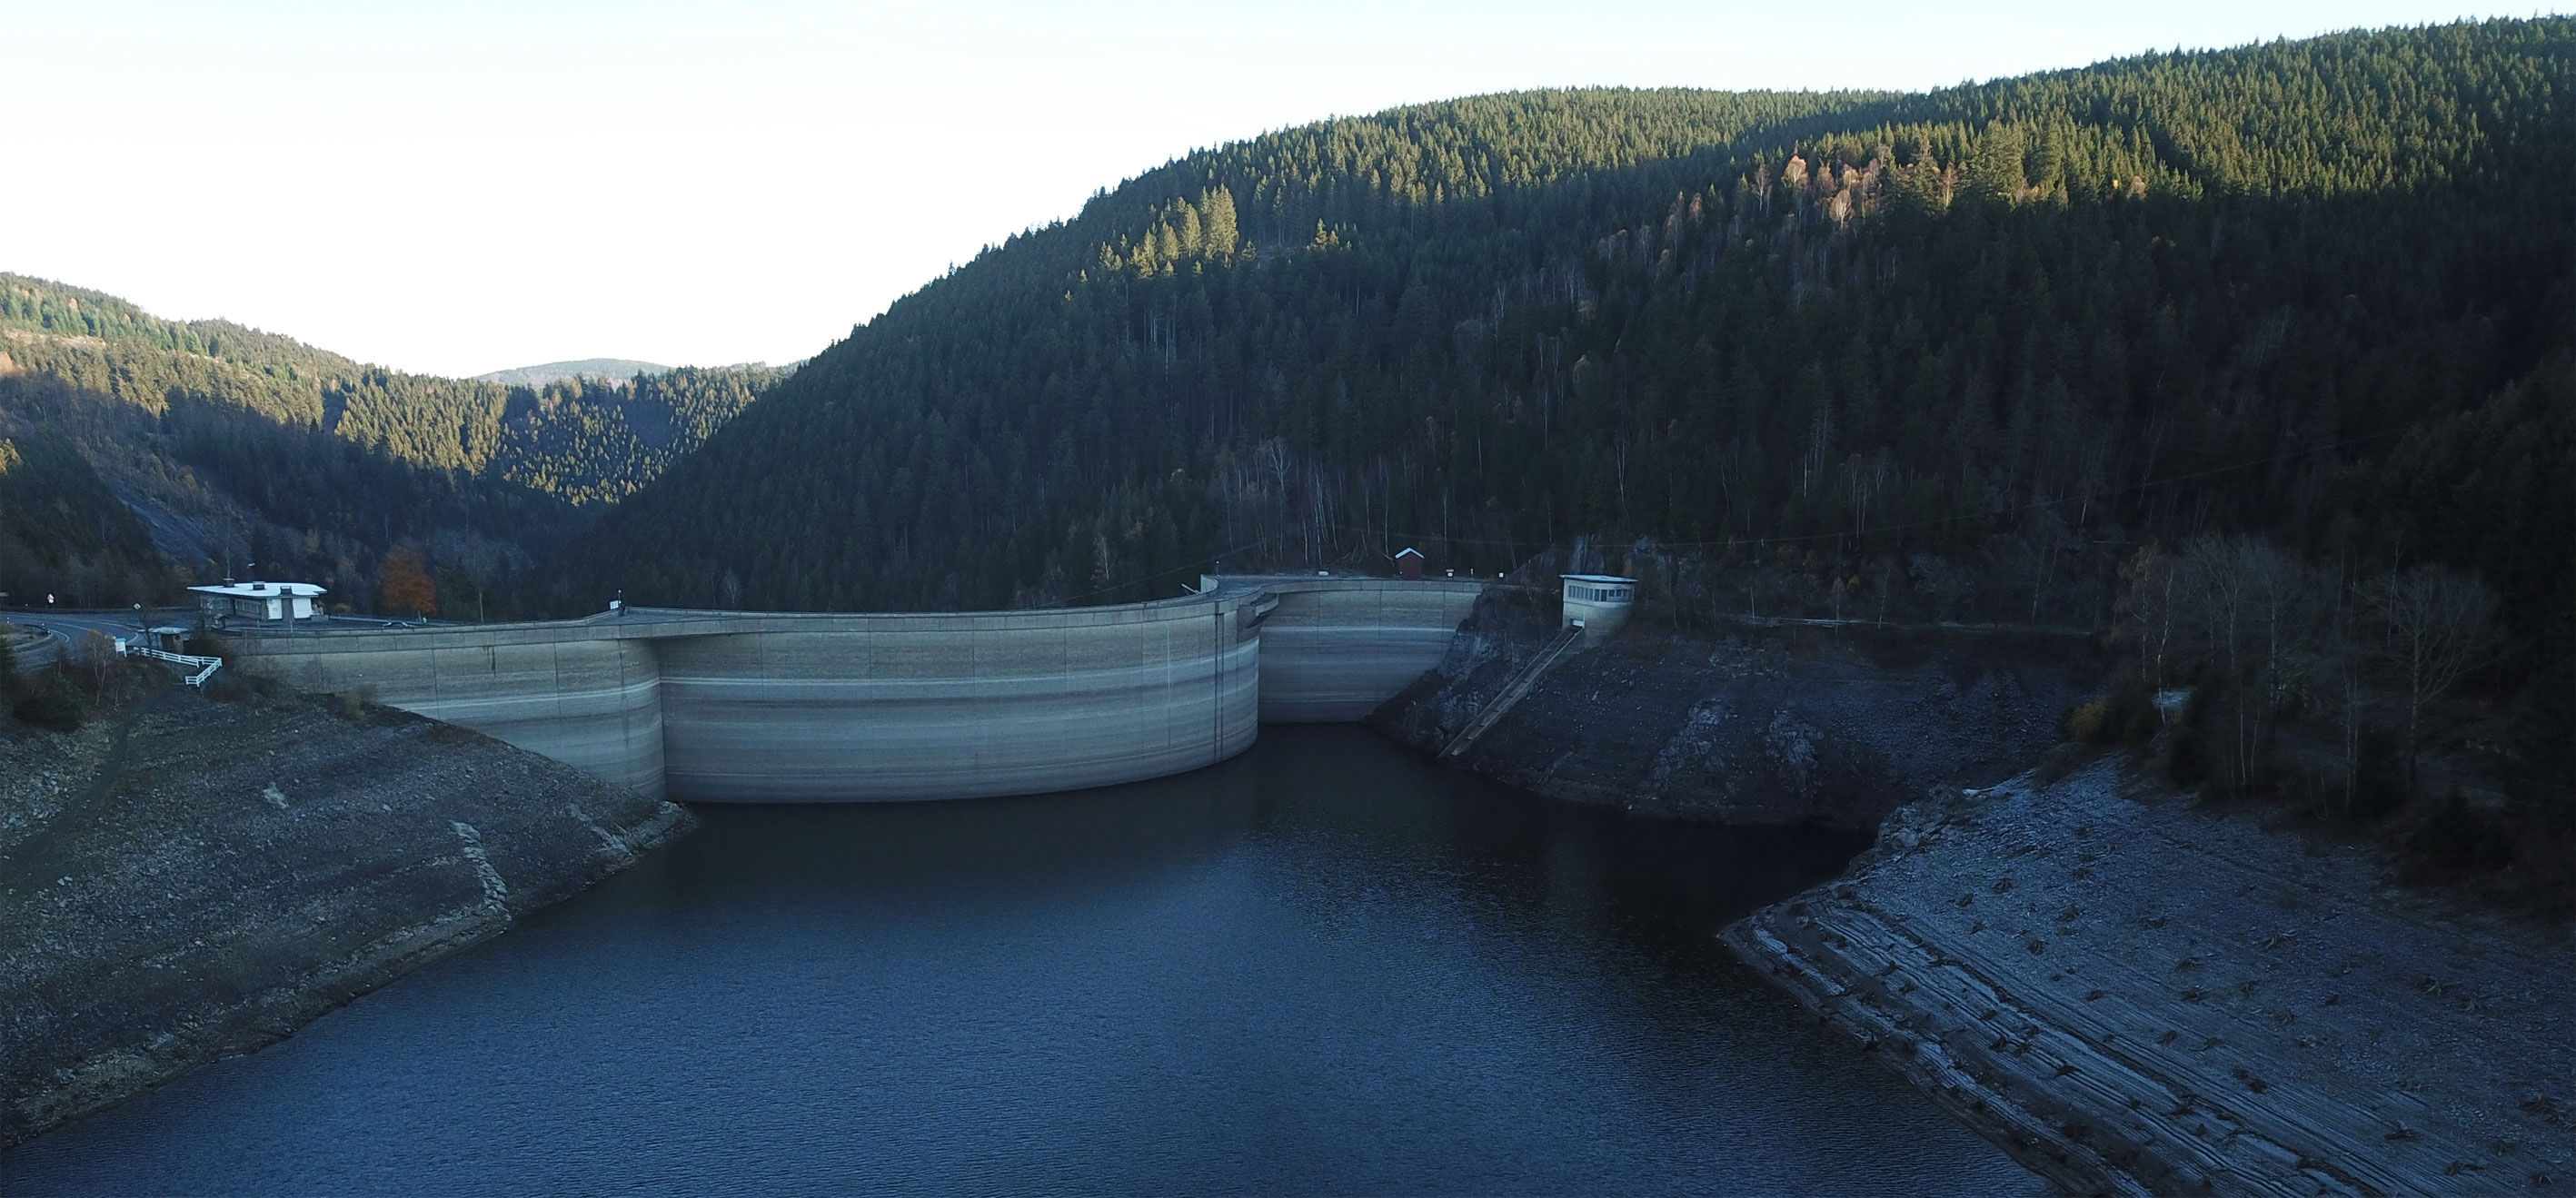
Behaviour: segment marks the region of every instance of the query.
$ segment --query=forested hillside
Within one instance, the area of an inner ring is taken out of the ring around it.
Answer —
[[[0,438],[0,592],[10,604],[43,606],[50,596],[73,602],[94,597],[99,603],[167,595],[179,585],[169,565],[130,510],[118,502],[74,446],[57,435],[24,434]]]
[[[1073,220],[1010,239],[856,330],[572,548],[570,579],[654,602],[824,608],[986,607],[1163,596],[1207,565],[1367,565],[1410,543],[1444,567],[1508,569],[1547,545],[1656,546],[1662,591],[1690,605],[1819,610],[1857,593],[1899,614],[2102,622],[2124,547],[2206,531],[2258,530],[2362,568],[2437,558],[2480,569],[2518,609],[2565,609],[2571,480],[2571,22],[2542,19],[2383,32],[2171,55],[1910,96],[1583,91],[1477,97],[1281,132],[1174,162],[1093,201]]]
[[[1204,568],[1382,568],[1408,544],[1438,569],[1607,568],[1637,574],[1661,619],[1747,614],[2069,624],[2127,638],[2133,686],[2204,682],[2205,769],[2229,791],[2262,786],[2282,720],[2333,746],[2345,810],[2374,750],[2413,753],[2454,681],[2473,676],[2489,699],[2522,694],[2513,733],[2449,718],[2448,744],[2516,742],[2567,820],[2576,497],[2576,22],[2557,18],[2385,31],[2135,59],[1912,96],[1556,91],[1471,98],[1284,131],[1178,160],[1097,198],[1072,220],[1009,239],[855,331],[567,548],[563,607],[618,586],[636,602],[786,608],[973,608],[1172,596]],[[2103,736],[2134,725],[2135,696],[2092,718]]]
[[[57,478],[86,475],[90,482],[26,507],[0,478],[0,589],[23,595],[52,590],[78,605],[168,600],[174,570],[194,582],[254,560],[268,576],[316,579],[364,611],[375,593],[383,557],[405,544],[463,585],[482,589],[550,549],[585,519],[584,508],[624,497],[749,404],[780,372],[741,368],[666,371],[614,385],[594,378],[533,388],[395,373],[225,321],[164,321],[111,296],[18,276],[0,275],[0,437],[14,437]],[[80,536],[31,537],[9,531],[35,524],[105,528],[142,526],[159,555]],[[78,497],[104,497],[113,507],[71,512]]]
[[[626,359],[581,359],[546,363],[489,372],[473,376],[474,381],[499,383],[514,386],[539,387],[551,382],[571,381],[586,377],[616,379],[625,379],[640,375],[657,375],[670,369],[658,364]]]

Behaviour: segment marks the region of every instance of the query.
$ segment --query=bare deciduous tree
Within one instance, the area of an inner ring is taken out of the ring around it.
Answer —
[[[2115,606],[2115,615],[2120,622],[2120,636],[2134,638],[2138,647],[2138,675],[2157,690],[2170,685],[2168,658],[2173,649],[2178,574],[2172,556],[2151,543],[2135,552],[2120,569],[2124,585]]]
[[[2360,791],[2361,748],[2365,714],[2370,706],[2366,687],[2367,655],[2355,634],[2357,612],[2352,588],[2339,580],[2333,591],[2333,603],[2326,611],[2320,674],[2321,689],[2330,703],[2342,754],[2341,811],[2348,816],[2355,810]]]
[[[2426,713],[2443,694],[2494,656],[2497,598],[2474,574],[2426,565],[2352,586],[2340,567],[2319,567],[2256,537],[2195,537],[2168,553],[2150,545],[2123,565],[2119,636],[2134,639],[2138,675],[2156,688],[2197,679],[2212,700],[2204,730],[2212,778],[2230,790],[2255,786],[2282,722],[2304,713],[2329,717],[2340,746],[2344,778],[2337,798],[2320,793],[2321,812],[2353,811],[2360,790],[2364,737],[2383,711],[2403,735],[2406,788],[2413,791]]]
[[[92,698],[104,697],[108,678],[117,658],[113,640],[98,630],[92,629],[86,632],[74,651],[74,661],[88,677]]]
[[[2407,762],[2407,790],[2412,794],[2417,778],[2417,757],[2423,712],[2467,673],[2488,662],[2495,642],[2494,617],[2499,600],[2477,577],[2430,564],[2383,576],[2365,587],[2361,601],[2381,632],[2375,655],[2399,689],[2404,709],[2403,743]]]
[[[2131,613],[2140,623],[2142,664],[2152,645],[2154,657],[2195,657],[2219,676],[2228,735],[2218,759],[2221,782],[2238,791],[2254,786],[2280,716],[2296,707],[2322,663],[2320,617],[2333,585],[2304,563],[2255,537],[2194,537],[2169,561],[2144,557],[2133,563]],[[2159,660],[2158,673],[2173,663]]]

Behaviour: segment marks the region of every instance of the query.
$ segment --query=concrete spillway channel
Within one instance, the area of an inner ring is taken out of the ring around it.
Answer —
[[[476,730],[653,796],[687,801],[826,802],[958,798],[1071,790],[1174,774],[1223,760],[1251,746],[1259,723],[1356,721],[1439,661],[1483,586],[1474,580],[1230,576],[1180,599],[1108,607],[977,613],[747,613],[639,609],[569,621],[413,629],[331,630],[246,638],[235,643],[236,666],[308,691],[348,693]]]

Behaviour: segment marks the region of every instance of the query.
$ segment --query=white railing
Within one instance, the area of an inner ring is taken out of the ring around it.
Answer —
[[[221,658],[176,654],[119,640],[118,645],[120,652],[130,656],[141,656],[164,661],[196,670],[182,680],[190,687],[200,687],[218,671],[223,663]]]

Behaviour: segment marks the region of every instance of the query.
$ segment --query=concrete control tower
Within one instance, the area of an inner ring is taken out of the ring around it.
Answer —
[[[1561,627],[1580,625],[1584,628],[1583,645],[1588,648],[1600,643],[1626,623],[1633,609],[1637,579],[1591,574],[1566,574],[1560,576],[1563,583]]]

